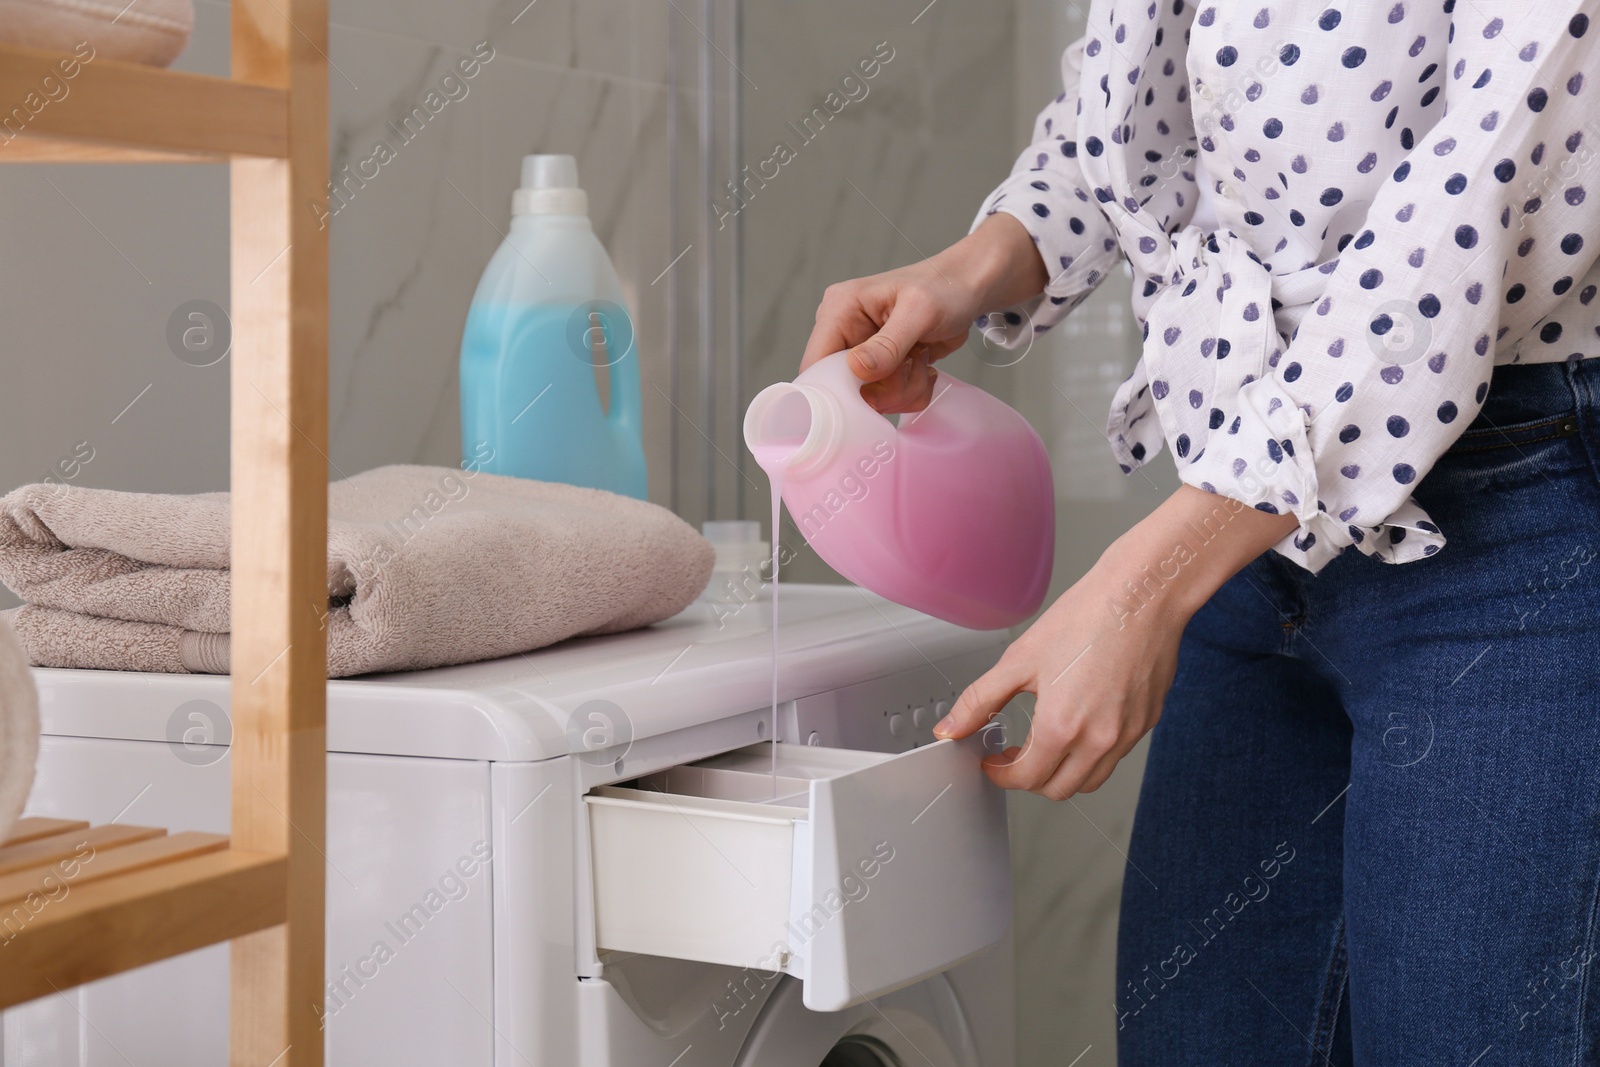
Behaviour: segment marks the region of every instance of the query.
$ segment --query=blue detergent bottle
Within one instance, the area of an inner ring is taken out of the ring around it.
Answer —
[[[460,358],[463,453],[467,465],[495,473],[602,489],[642,499],[647,497],[647,474],[641,434],[641,386],[634,328],[617,274],[591,226],[585,192],[578,186],[576,162],[570,155],[530,155],[523,158],[521,187],[514,194],[510,232],[492,257],[476,289],[465,327]],[[608,375],[609,404],[602,406],[598,374]]]

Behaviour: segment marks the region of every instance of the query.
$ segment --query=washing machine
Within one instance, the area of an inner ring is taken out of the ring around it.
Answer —
[[[1013,1067],[1013,1012],[1009,861],[1003,795],[982,775],[978,760],[1005,745],[1004,723],[964,742],[934,740],[930,729],[962,689],[999,658],[1005,634],[966,631],[848,586],[785,586],[776,638],[766,602],[699,603],[665,623],[630,633],[569,641],[534,653],[459,667],[330,682],[328,689],[327,964],[322,1023],[329,1065],[344,1067]],[[229,827],[228,678],[38,669],[45,737],[28,814],[216,832]],[[227,1061],[227,946],[215,946],[14,1008],[3,1015],[2,1067],[214,1067]]]

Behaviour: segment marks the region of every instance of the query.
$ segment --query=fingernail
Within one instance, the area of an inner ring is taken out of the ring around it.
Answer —
[[[955,730],[955,724],[952,717],[948,716],[939,721],[933,728],[933,733],[937,736],[943,738],[947,737]]]

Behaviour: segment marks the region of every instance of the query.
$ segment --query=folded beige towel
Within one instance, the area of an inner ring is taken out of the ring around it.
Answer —
[[[328,651],[330,677],[423,668],[499,657],[544,646],[568,637],[624,631],[668,618],[691,603],[708,582],[715,555],[709,542],[665,508],[601,491],[448,468],[391,465],[330,484]],[[12,619],[23,646],[35,665],[165,672],[228,672],[229,592],[229,499],[226,493],[172,496],[38,484],[21,487],[0,500],[0,579],[26,602]]]
[[[186,47],[193,31],[195,12],[192,0],[0,0],[0,42],[74,55],[78,60],[111,59],[161,66],[170,65]]]

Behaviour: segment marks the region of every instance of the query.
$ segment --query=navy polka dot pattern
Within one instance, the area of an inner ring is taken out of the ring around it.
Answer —
[[[978,215],[1007,212],[1028,228],[1051,274],[1045,293],[1007,316],[985,316],[989,335],[1015,346],[1058,322],[1125,260],[1133,275],[1133,310],[1144,331],[1143,357],[1114,400],[1106,432],[1118,461],[1132,471],[1170,444],[1184,482],[1301,522],[1276,550],[1315,572],[1349,545],[1393,563],[1432,555],[1445,539],[1409,494],[1481,407],[1496,363],[1569,361],[1600,354],[1600,202],[1585,187],[1600,180],[1600,130],[1589,132],[1600,54],[1588,34],[1600,0],[1356,2],[1279,0],[1236,6],[1212,0],[1093,0],[1087,33],[1063,57],[1064,92],[1040,114],[1033,143]]]

